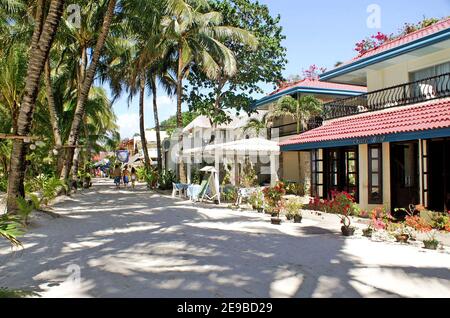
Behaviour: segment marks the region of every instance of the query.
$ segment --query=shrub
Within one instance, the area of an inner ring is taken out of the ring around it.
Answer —
[[[256,190],[258,191],[253,192],[248,199],[248,203],[256,210],[257,209],[262,209],[264,205],[264,196],[262,191],[260,190]]]
[[[0,176],[0,192],[7,192],[7,181],[6,176]]]
[[[273,187],[268,187],[263,190],[263,192],[266,203],[271,211],[272,212],[279,214],[283,207],[284,202],[282,197],[286,194],[285,185],[283,182],[279,182]]]
[[[298,215],[301,215],[301,209],[303,208],[303,204],[301,201],[301,199],[296,197],[297,198],[292,198],[288,200],[287,201],[285,205],[286,216],[294,217]]]
[[[222,196],[222,200],[225,202],[232,202],[232,203],[236,202],[238,196],[238,192],[237,188],[233,187],[228,187],[224,189],[221,196]]]
[[[63,188],[65,187],[67,191],[67,186],[64,181],[63,181],[56,177],[52,177],[45,179],[42,183],[42,203],[47,204],[57,196],[59,191]]]
[[[161,174],[159,178],[159,188],[162,190],[167,190],[172,189],[172,183],[176,182],[176,178],[175,173],[171,170],[164,170]]]
[[[449,214],[439,213],[435,213],[432,218],[432,227],[438,230],[446,230],[446,228],[449,224],[450,226],[450,216]]]
[[[304,196],[306,192],[305,189],[305,185],[300,183],[285,183],[286,185],[286,194],[291,195],[293,195]]]

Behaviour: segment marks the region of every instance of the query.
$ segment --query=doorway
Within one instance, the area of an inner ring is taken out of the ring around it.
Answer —
[[[416,205],[420,203],[419,188],[419,146],[418,141],[411,141],[413,142],[391,143],[391,199],[393,208],[408,208],[410,204]]]
[[[447,139],[433,140],[428,141],[428,197],[428,208],[432,210],[441,212],[444,211],[446,212],[450,210],[450,138],[445,138]]]

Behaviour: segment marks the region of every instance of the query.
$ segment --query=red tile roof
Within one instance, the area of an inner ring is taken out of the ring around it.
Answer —
[[[389,50],[409,43],[419,39],[438,32],[446,29],[450,27],[450,18],[447,18],[430,26],[416,31],[385,43],[380,46],[368,51],[365,53],[356,57],[350,61],[344,65],[350,64],[364,58],[367,58]]]
[[[284,91],[295,87],[299,87],[325,89],[336,90],[351,91],[365,93],[367,92],[367,88],[362,86],[351,85],[332,83],[328,82],[324,82],[317,80],[308,79],[304,79],[292,83],[280,88],[269,94],[271,96],[280,93]]]
[[[401,107],[336,119],[325,122],[323,126],[296,136],[279,144],[282,146],[341,140],[392,134],[410,132],[420,131],[450,127],[450,98],[426,102],[409,106]]]

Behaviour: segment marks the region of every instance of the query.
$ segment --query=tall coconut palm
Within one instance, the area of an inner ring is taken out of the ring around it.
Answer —
[[[93,51],[90,64],[86,69],[85,74],[80,77],[79,93],[77,103],[68,141],[68,147],[65,164],[61,175],[61,179],[68,180],[72,165],[76,147],[79,140],[80,130],[84,118],[86,102],[96,73],[98,64],[105,44],[115,12],[117,0],[109,0],[106,12],[104,14],[102,26],[97,39],[95,47]],[[82,58],[82,64],[86,67],[87,61],[87,56]]]
[[[176,71],[177,113],[177,126],[180,131],[183,127],[182,115],[183,81],[191,69],[194,63],[211,79],[215,79],[224,74],[228,77],[232,77],[236,72],[236,61],[233,52],[224,45],[223,41],[232,37],[245,43],[252,43],[256,46],[257,40],[251,33],[238,28],[222,25],[222,16],[219,12],[209,11],[209,7],[207,1],[193,0],[171,0],[167,15],[162,21],[165,34],[174,47],[176,52],[177,66]],[[183,161],[182,150],[183,136],[180,132],[179,137],[180,150],[179,175],[181,182],[186,182],[186,174]]]
[[[45,6],[43,0],[38,0],[36,10],[34,30],[30,46],[31,50],[28,63],[28,68],[25,83],[24,95],[21,103],[17,126],[17,134],[24,137],[29,135],[40,85],[40,80],[63,12],[64,0],[52,0],[49,6],[48,13],[44,19]],[[15,213],[18,211],[17,202],[17,198],[25,195],[24,190],[25,162],[27,150],[27,144],[25,139],[18,139],[13,141],[10,170],[8,181],[8,192],[7,205],[8,213]]]

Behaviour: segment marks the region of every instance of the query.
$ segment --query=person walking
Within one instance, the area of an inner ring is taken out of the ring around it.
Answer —
[[[119,164],[116,164],[114,171],[113,169],[113,174],[114,182],[116,186],[117,189],[121,187],[120,186],[122,176],[121,169]]]
[[[132,189],[135,189],[135,184],[137,179],[137,175],[136,170],[134,167],[132,167],[131,172],[131,179]]]
[[[123,180],[125,188],[127,188],[130,180],[130,171],[128,169],[128,165],[126,165],[124,170],[123,173]]]

